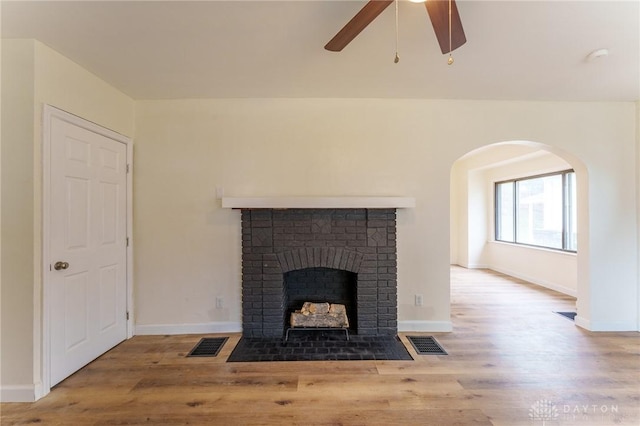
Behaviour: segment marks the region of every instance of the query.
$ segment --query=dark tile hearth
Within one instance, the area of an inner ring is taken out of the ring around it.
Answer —
[[[280,338],[272,338],[242,337],[227,360],[229,362],[291,361],[362,360],[403,360],[412,361],[413,359],[403,344],[397,336],[366,336],[352,335],[348,341],[345,338],[344,331],[299,331],[290,335],[286,346]]]

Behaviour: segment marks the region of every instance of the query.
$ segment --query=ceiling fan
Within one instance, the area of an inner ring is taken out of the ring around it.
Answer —
[[[435,34],[443,54],[449,53],[465,43],[466,39],[456,4],[454,0],[427,0],[425,3],[426,9],[430,18]],[[384,10],[395,0],[370,0],[325,46],[326,50],[338,52],[342,50]],[[449,22],[449,12],[451,9],[451,19]]]

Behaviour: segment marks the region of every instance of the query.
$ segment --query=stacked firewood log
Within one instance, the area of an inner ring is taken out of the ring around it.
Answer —
[[[297,310],[291,314],[290,321],[291,327],[324,327],[349,328],[349,322],[347,317],[345,305],[339,304],[305,302],[300,310]]]

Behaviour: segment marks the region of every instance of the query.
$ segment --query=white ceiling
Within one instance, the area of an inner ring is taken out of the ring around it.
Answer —
[[[455,65],[447,66],[447,56],[441,54],[423,4],[399,2],[399,64],[392,63],[395,51],[394,6],[390,6],[341,53],[327,52],[322,46],[366,3],[362,1],[235,1],[84,1],[62,2],[2,1],[2,38],[36,38],[79,64],[135,99],[271,97],[336,97],[471,99],[606,101],[632,101],[640,99],[640,1],[507,1],[457,0],[458,7],[468,42],[454,53]],[[610,56],[587,62],[586,55],[598,48],[609,48]]]

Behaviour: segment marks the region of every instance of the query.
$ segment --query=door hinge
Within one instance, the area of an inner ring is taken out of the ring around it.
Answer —
[[[127,164],[126,167],[126,173],[129,173],[130,171],[130,164]]]
[[[129,319],[130,316],[128,310],[126,313],[126,320],[130,320]]]
[[[129,237],[126,237],[126,247],[129,247]]]

